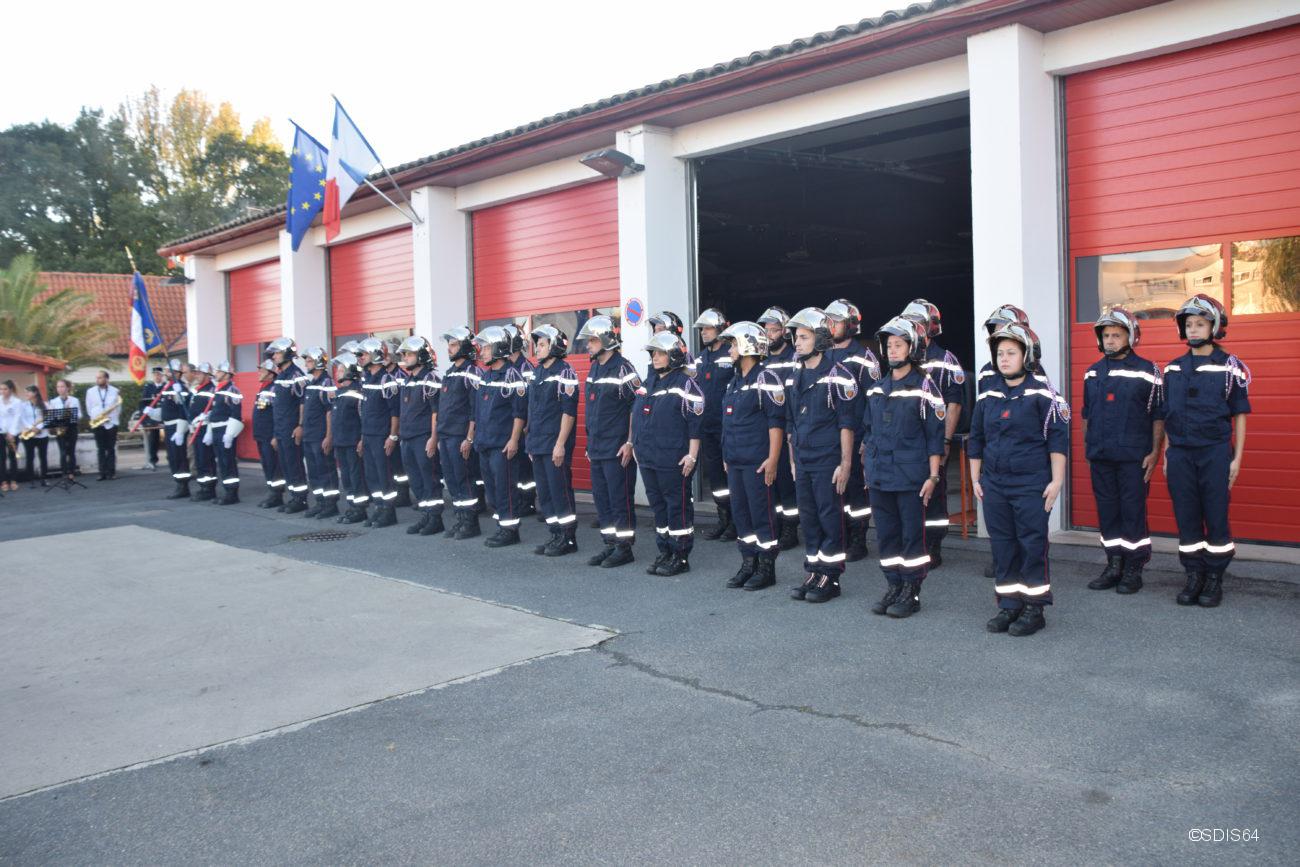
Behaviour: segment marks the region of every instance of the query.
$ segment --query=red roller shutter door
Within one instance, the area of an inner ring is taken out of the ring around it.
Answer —
[[[1300,27],[1288,27],[1228,42],[1068,77],[1065,88],[1071,277],[1070,390],[1076,410],[1081,410],[1081,376],[1098,357],[1090,321],[1080,322],[1080,302],[1096,297],[1079,298],[1079,261],[1110,254],[1192,248],[1210,264],[1205,269],[1178,276],[1183,282],[1166,306],[1201,286],[1226,300],[1231,316],[1225,349],[1241,356],[1252,370],[1251,405],[1242,471],[1232,491],[1231,521],[1237,538],[1300,543],[1300,414],[1297,410],[1294,336],[1300,326],[1300,312],[1241,312],[1258,309],[1244,302],[1255,277],[1247,260],[1232,261],[1232,243],[1300,235]],[[1075,412],[1071,466],[1072,520],[1076,526],[1096,527],[1097,519],[1082,442],[1081,413]],[[1152,319],[1144,322],[1141,355],[1163,364],[1182,352],[1172,319]],[[1157,469],[1149,498],[1153,532],[1176,533],[1166,482]],[[1151,282],[1134,280],[1151,294]]]
[[[260,352],[246,360],[247,352],[241,353],[238,347],[265,344],[281,336],[280,267],[278,259],[234,270],[228,274],[231,355],[236,365],[235,385],[246,398],[242,403],[242,415],[246,429],[237,440],[237,453],[240,458],[257,459],[257,450],[252,435],[253,396],[259,391],[256,363],[260,362]]]
[[[337,245],[329,250],[331,334],[337,344],[340,337],[397,331],[409,333],[414,323],[413,253],[410,228],[405,228]]]
[[[617,191],[616,182],[610,179],[474,212],[472,216],[475,325],[487,321],[619,306]],[[574,487],[590,489],[589,467],[585,457],[584,407],[580,400],[574,468]],[[575,350],[568,358],[582,380],[590,365],[585,351]]]

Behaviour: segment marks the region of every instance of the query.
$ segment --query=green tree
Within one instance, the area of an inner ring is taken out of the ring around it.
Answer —
[[[32,255],[20,255],[6,268],[0,270],[0,345],[59,358],[76,368],[108,364],[103,348],[118,336],[114,328],[90,314],[90,295],[68,289],[51,292],[41,280]]]

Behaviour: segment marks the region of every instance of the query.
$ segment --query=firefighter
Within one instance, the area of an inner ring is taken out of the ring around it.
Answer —
[[[830,356],[834,362],[840,363],[854,375],[858,395],[862,394],[881,377],[881,365],[875,354],[858,340],[861,318],[858,308],[846,299],[839,299],[830,303],[823,311],[831,323],[833,346]],[[866,558],[868,551],[866,539],[870,521],[871,508],[866,494],[861,456],[862,429],[856,427],[851,460],[851,468],[844,506],[847,522],[846,555],[850,563]]]
[[[438,457],[437,423],[441,381],[436,365],[436,354],[430,342],[422,336],[410,336],[399,345],[400,365],[405,374],[400,384],[399,434],[402,463],[408,476],[408,483],[415,496],[414,505],[420,516],[407,529],[407,534],[427,536],[443,532],[444,493]]]
[[[755,322],[764,327],[768,338],[769,354],[764,364],[765,368],[777,374],[785,382],[799,366],[786,327],[789,317],[788,313],[778,305],[766,309]],[[780,522],[780,550],[789,550],[798,546],[799,514],[788,450],[782,448],[775,484],[775,506]]]
[[[617,326],[611,317],[597,314],[583,325],[575,339],[585,345],[592,362],[584,385],[586,449],[591,468],[592,491],[604,548],[587,561],[589,565],[611,568],[632,562],[636,521],[633,501],[637,468],[631,442],[631,407],[642,382],[632,365],[619,352],[621,342]]]
[[[363,446],[361,408],[365,395],[362,385],[363,375],[358,358],[352,351],[342,351],[332,361],[332,373],[336,386],[335,398],[331,405],[329,432],[322,445],[325,454],[333,454],[340,480],[340,486],[348,504],[346,512],[338,518],[338,523],[351,524],[365,521],[370,497],[363,469],[361,454]]]
[[[474,448],[478,453],[488,503],[498,524],[498,531],[485,540],[486,547],[495,548],[518,544],[522,505],[521,492],[517,485],[523,445],[523,431],[527,417],[527,398],[526,383],[518,370],[508,362],[513,338],[501,326],[490,326],[481,330],[473,339],[481,363],[484,367],[475,402]]]
[[[169,469],[176,485],[166,499],[181,499],[190,497],[189,484],[192,477],[186,439],[188,432],[190,390],[183,378],[183,364],[177,359],[171,359],[168,363],[168,380],[164,387],[164,396],[160,400],[163,435],[166,439],[166,450]]]
[[[1228,317],[1219,301],[1200,293],[1185,301],[1175,315],[1179,337],[1187,343],[1188,352],[1165,366],[1161,415],[1165,423],[1166,443],[1164,465],[1179,535],[1179,559],[1186,572],[1186,587],[1175,597],[1178,604],[1217,607],[1222,599],[1222,575],[1234,556],[1235,547],[1229,524],[1229,491],[1239,476],[1246,437],[1246,416],[1251,410],[1248,394],[1251,376],[1245,364],[1218,344],[1226,335]]]
[[[526,386],[532,383],[535,376],[535,366],[525,353],[526,345],[524,334],[516,325],[509,323],[503,326],[511,338],[511,352],[507,360],[509,364],[517,370],[523,379]],[[521,516],[537,514],[536,499],[536,484],[533,465],[526,451],[518,461],[518,478],[516,485],[520,492]],[[527,426],[525,426],[525,441],[527,434]]]
[[[455,326],[441,335],[447,346],[450,365],[443,376],[438,405],[438,451],[446,497],[450,498],[455,515],[455,524],[444,538],[461,540],[480,536],[478,491],[470,459],[473,453],[475,397],[482,374],[474,362],[473,334],[467,326]]]
[[[775,565],[780,543],[781,521],[776,486],[785,440],[786,418],[784,372],[767,369],[764,362],[769,358],[769,337],[764,327],[752,322],[736,322],[723,332],[735,371],[722,398],[722,447],[732,511],[742,565],[725,586],[753,591],[775,585]]]
[[[851,518],[846,510],[845,492],[851,483],[853,454],[861,426],[860,394],[855,373],[835,358],[831,318],[823,311],[815,307],[799,310],[787,323],[794,333],[795,352],[801,364],[787,381],[787,425],[805,548],[806,575],[802,584],[791,591],[791,598],[822,604],[840,595],[840,579],[845,567],[845,526]]]
[[[233,382],[233,368],[228,360],[216,364],[217,391],[209,417],[208,425],[222,490],[222,496],[214,501],[218,505],[231,505],[239,502],[239,476],[235,442],[244,426],[240,416],[243,396]]]
[[[273,385],[274,399],[272,403],[274,442],[278,455],[279,469],[289,500],[276,510],[287,513],[299,513],[307,510],[306,495],[307,487],[302,450],[301,406],[305,393],[305,386],[311,378],[296,364],[297,346],[291,337],[281,337],[269,344],[264,354],[275,364],[276,376]]]
[[[1101,542],[1107,558],[1105,570],[1087,586],[1096,590],[1114,589],[1121,594],[1135,594],[1142,586],[1142,572],[1151,555],[1146,506],[1150,480],[1158,459],[1164,424],[1158,417],[1162,377],[1160,367],[1136,354],[1141,334],[1139,319],[1123,307],[1114,307],[1100,316],[1094,327],[1097,346],[1103,357],[1086,370],[1083,381],[1083,417],[1085,447],[1098,514]]]
[[[304,456],[306,460],[308,483],[315,498],[313,506],[303,513],[303,517],[322,519],[338,516],[339,482],[335,460],[323,450],[324,441],[329,437],[330,411],[337,390],[329,370],[329,359],[323,347],[314,346],[306,349],[300,356],[310,378],[305,387],[300,413]]]
[[[390,504],[396,508],[403,508],[412,506],[409,476],[403,458],[399,432],[397,442],[387,459],[391,483],[389,488],[396,492],[396,497]],[[383,339],[386,356],[384,368],[397,385],[399,424],[400,428],[400,406],[401,384],[406,379],[406,371],[400,366],[401,354],[399,350],[400,342],[394,339]]]
[[[399,382],[388,370],[388,347],[381,339],[367,338],[361,342],[358,359],[363,367],[362,388],[365,399],[361,405],[362,433],[361,454],[363,458],[365,476],[370,488],[370,513],[363,526],[380,528],[395,525],[397,521],[395,510],[398,494],[388,460],[400,442],[399,430],[400,408]]]
[[[734,370],[728,342],[722,339],[721,334],[729,324],[723,313],[714,307],[704,310],[693,325],[700,333],[701,351],[688,368],[705,398],[701,429],[700,463],[704,482],[717,510],[718,519],[716,525],[704,533],[707,540],[731,540],[737,537],[737,529],[733,522],[727,474],[724,470],[721,441],[722,419],[722,398],[732,378]]]
[[[880,566],[887,583],[885,595],[871,608],[873,614],[904,618],[918,612],[921,587],[932,561],[927,546],[926,506],[940,491],[941,462],[944,454],[944,424],[948,409],[940,387],[925,369],[927,336],[925,325],[901,316],[887,321],[876,334],[881,358],[885,358],[890,372],[865,392],[863,420],[864,434],[864,468],[876,529]]]
[[[576,438],[576,422],[579,384],[576,373],[566,359],[569,346],[568,336],[554,325],[544,324],[533,329],[531,336],[537,359],[533,378],[528,385],[528,420],[524,447],[531,460],[540,512],[544,517],[550,534],[548,541],[537,547],[535,553],[547,556],[562,556],[577,551],[576,534],[576,514],[572,478],[572,461]]]
[[[258,367],[259,390],[256,396],[252,415],[253,435],[268,492],[266,497],[257,504],[259,508],[278,508],[284,505],[283,492],[285,482],[280,474],[278,456],[274,442],[274,420],[273,416],[275,365],[271,359],[264,359]]]
[[[656,522],[657,559],[646,571],[651,575],[673,576],[690,571],[689,558],[694,539],[693,478],[698,459],[702,423],[706,408],[706,399],[699,385],[687,371],[687,354],[680,338],[670,333],[658,333],[644,347],[651,355],[651,365],[655,372],[654,385],[638,387],[631,413],[633,450]]]
[[[1027,636],[1045,627],[1043,608],[1052,602],[1048,561],[1048,517],[1063,485],[1066,468],[1069,408],[1051,388],[1045,388],[1029,374],[1036,361],[1037,337],[1025,326],[1010,323],[997,328],[987,341],[1001,377],[996,387],[987,389],[978,397],[972,418],[969,451],[972,486],[983,507],[995,564],[994,582],[1000,611],[985,626],[990,632]]]
[[[193,462],[198,488],[189,499],[194,502],[215,500],[215,487],[218,479],[211,432],[208,427],[209,413],[215,401],[217,387],[212,378],[214,370],[209,362],[200,362],[194,366],[193,383],[189,401],[193,448]]]

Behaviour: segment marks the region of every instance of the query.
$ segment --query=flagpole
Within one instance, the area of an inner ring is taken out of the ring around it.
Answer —
[[[422,222],[412,213],[408,213],[404,210],[386,194],[378,188],[366,177],[363,182],[379,195],[379,196],[396,209],[414,225],[418,225]]]
[[[384,164],[380,161],[380,166],[386,176],[393,185],[403,200],[407,205],[415,219],[416,224],[422,224],[423,221],[415,214],[413,206],[399,185]]]
[[[362,135],[363,140],[378,162],[385,175],[393,185],[401,199],[405,202],[410,210],[408,217],[416,226],[424,223],[414,211],[413,206],[401,188],[382,161],[378,159],[377,154]],[[389,197],[385,195],[372,183],[367,179],[365,183],[401,212],[401,210]],[[330,93],[336,104],[336,109],[342,109],[341,102],[335,94]],[[353,123],[355,129],[355,124],[348,115],[349,122]],[[343,114],[347,114],[346,109]]]

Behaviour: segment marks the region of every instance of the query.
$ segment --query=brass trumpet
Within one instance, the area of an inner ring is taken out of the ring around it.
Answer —
[[[24,430],[20,433],[18,438],[23,441],[26,441],[30,439],[40,432],[41,427],[40,423],[38,423]]]
[[[89,426],[92,430],[98,428],[107,422],[112,413],[121,405],[120,400],[93,417],[89,423]]]

